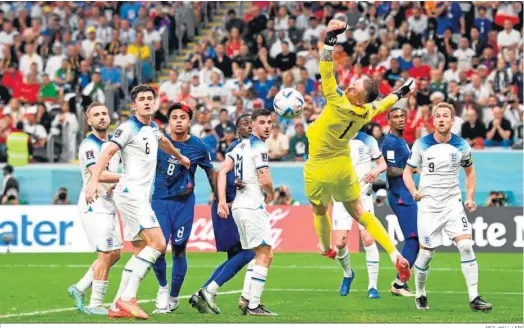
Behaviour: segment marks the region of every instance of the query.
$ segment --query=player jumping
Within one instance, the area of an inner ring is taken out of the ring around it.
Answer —
[[[268,163],[268,151],[265,142],[270,135],[271,125],[271,113],[266,110],[255,110],[252,115],[253,133],[250,137],[243,140],[229,153],[226,160],[218,171],[218,178],[217,187],[219,199],[218,214],[221,218],[227,218],[230,212],[226,197],[227,172],[234,170],[236,178],[245,184],[243,189],[238,190],[232,205],[232,213],[239,232],[241,243],[243,249],[253,249],[255,253],[255,265],[252,272],[247,272],[251,277],[248,301],[248,305],[244,313],[248,315],[263,316],[272,316],[277,315],[260,304],[261,295],[266,281],[268,270],[272,260],[272,246],[273,242],[269,215],[265,208],[265,204],[269,204],[275,198]],[[217,305],[212,305],[213,300],[205,299],[211,309]]]
[[[94,102],[88,106],[86,112],[88,124],[92,127],[92,133],[84,139],[79,148],[79,156],[82,174],[83,186],[78,203],[78,207],[80,214],[80,219],[90,243],[97,251],[97,258],[80,281],[68,289],[68,293],[75,300],[75,304],[80,311],[93,315],[107,315],[108,311],[103,306],[103,299],[107,289],[109,272],[111,268],[120,258],[120,251],[123,246],[120,234],[120,228],[116,214],[116,207],[110,190],[104,190],[96,201],[88,205],[85,200],[85,189],[94,166],[103,148],[107,146],[108,138],[107,130],[110,123],[110,119],[107,108],[103,103]],[[101,173],[99,181],[108,184],[116,184],[119,180],[118,170],[120,157],[117,153],[109,163],[106,169]],[[92,292],[89,306],[84,309],[84,294],[92,285]]]
[[[201,313],[220,313],[220,310],[213,301],[215,308],[211,310],[204,299],[213,299],[217,293],[218,288],[231,279],[247,264],[249,264],[245,278],[243,291],[238,304],[240,309],[245,309],[247,306],[252,272],[256,262],[251,260],[256,256],[253,250],[243,250],[241,244],[237,226],[230,212],[226,220],[218,216],[218,203],[216,198],[212,205],[211,210],[213,226],[217,250],[219,252],[227,252],[227,260],[220,265],[197,293],[190,298],[189,303]],[[234,141],[228,148],[226,153],[231,152],[242,140],[247,138],[252,134],[251,114],[243,114],[237,119],[236,126],[240,140]],[[237,185],[236,181],[235,172],[232,170],[227,173],[226,194],[226,203],[231,204],[235,198]]]
[[[364,209],[373,214],[374,212],[373,200],[371,194],[371,183],[375,181],[380,173],[384,172],[387,167],[376,140],[371,136],[363,132],[359,132],[350,142],[351,159],[355,161],[354,166],[361,189],[361,197]],[[351,230],[353,221],[351,216],[344,207],[341,202],[334,202],[333,209],[333,217],[334,243],[337,250],[337,254],[336,258],[342,266],[344,273],[344,277],[339,291],[341,296],[348,296],[351,284],[355,277],[355,274],[350,265],[350,254],[346,247],[349,229]],[[374,240],[364,228],[361,224],[359,226],[361,239],[365,249],[368,274],[368,298],[380,298],[377,286],[379,263],[379,254],[378,249]],[[377,164],[376,168],[372,169],[371,165],[374,160]]]
[[[401,230],[405,240],[401,254],[408,260],[410,268],[412,267],[419,251],[419,244],[417,230],[417,205],[413,198],[406,187],[402,178],[403,172],[410,154],[410,150],[407,144],[403,138],[406,114],[405,110],[395,107],[388,114],[388,121],[390,128],[390,132],[385,138],[382,147],[382,153],[385,158],[387,163],[388,195],[388,201],[393,211],[397,217]],[[398,275],[392,285],[391,291],[393,295],[408,297],[414,296],[409,289],[406,283],[401,281]]]
[[[165,136],[181,154],[187,157],[192,163],[187,170],[175,157],[158,150],[158,155],[153,195],[151,204],[160,224],[166,244],[171,240],[173,262],[170,291],[166,277],[166,265],[165,254],[161,255],[153,266],[159,285],[156,302],[156,309],[153,313],[168,313],[175,310],[179,305],[179,293],[187,272],[186,246],[192,229],[195,207],[195,199],[194,190],[197,165],[201,167],[206,173],[211,189],[215,192],[215,171],[210,160],[210,156],[205,144],[199,138],[189,135],[189,129],[192,117],[192,111],[188,104],[182,103],[175,103],[168,108],[169,127],[172,134]]]
[[[408,166],[403,173],[404,182],[414,199],[418,202],[418,232],[421,249],[415,262],[416,274],[416,309],[429,310],[425,287],[425,283],[435,248],[441,245],[444,231],[455,243],[461,256],[461,265],[468,289],[470,308],[475,311],[488,311],[492,310],[492,305],[483,300],[478,294],[478,266],[472,246],[473,242],[471,238],[472,229],[464,210],[464,206],[470,212],[476,211],[477,206],[474,200],[476,185],[476,175],[471,156],[471,149],[467,141],[450,132],[455,116],[455,110],[453,106],[447,103],[440,103],[433,111],[433,123],[436,129],[434,133],[417,140],[413,146],[411,156],[407,162]],[[459,169],[462,165],[464,169],[466,177],[466,199],[463,206],[459,181]],[[420,170],[420,181],[418,191],[413,178],[414,169]]]
[[[330,20],[328,27],[324,47],[321,54],[320,69],[323,91],[327,100],[327,104],[318,118],[309,128],[307,132],[309,143],[309,158],[304,167],[305,192],[313,208],[315,229],[320,241],[320,248],[323,255],[332,258],[336,256],[342,257],[347,252],[343,249],[338,252],[331,247],[331,222],[327,212],[327,208],[332,199],[341,202],[350,215],[361,223],[374,239],[387,251],[400,274],[401,280],[405,281],[409,280],[410,274],[409,264],[396,249],[393,242],[380,222],[373,214],[365,211],[360,198],[360,189],[355,171],[352,166],[350,153],[348,147],[349,140],[367,123],[376,115],[387,110],[400,99],[406,96],[414,90],[415,84],[412,78],[398,90],[379,101],[374,101],[378,94],[378,88],[375,82],[369,79],[360,79],[353,83],[344,91],[338,88],[333,71],[333,48],[337,39],[337,35],[343,33],[346,29],[346,23],[336,20]]]
[[[98,193],[97,189],[101,173],[115,154],[120,150],[123,164],[123,172],[114,191],[114,198],[123,223],[124,240],[132,242],[134,256],[126,263],[117,295],[114,303],[107,316],[116,318],[130,316],[141,319],[147,319],[148,315],[140,308],[136,300],[137,291],[141,282],[159,257],[165,250],[166,244],[157,219],[149,201],[157,159],[157,151],[159,147],[164,151],[176,157],[185,167],[189,167],[190,161],[178,151],[166,137],[161,134],[156,123],[151,121],[155,110],[155,91],[150,85],[141,85],[135,86],[131,92],[131,103],[136,115],[119,125],[108,146],[104,148],[93,168],[92,173],[85,192],[86,202],[90,204],[96,200]]]

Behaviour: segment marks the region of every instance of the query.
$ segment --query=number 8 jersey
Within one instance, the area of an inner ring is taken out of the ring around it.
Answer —
[[[264,202],[265,198],[261,187],[259,184],[257,170],[268,167],[268,150],[266,144],[255,135],[251,135],[250,137],[243,140],[230,152],[226,155],[234,161],[234,170],[236,179],[242,180],[245,184],[245,188],[237,191],[235,199],[232,205],[232,209],[242,208],[253,209],[264,208]]]
[[[162,136],[157,125],[153,120],[149,126],[142,123],[134,116],[129,119],[118,126],[111,140],[120,147],[123,170],[121,177],[116,189],[118,191],[128,192],[149,199],[156,167],[158,142]]]

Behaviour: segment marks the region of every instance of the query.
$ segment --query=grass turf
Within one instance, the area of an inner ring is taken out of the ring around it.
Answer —
[[[242,287],[244,271],[222,287],[221,291],[230,293],[216,297],[222,311],[222,315],[202,315],[189,306],[187,297],[198,289],[220,262],[225,259],[225,254],[207,253],[188,253],[188,271],[181,293],[181,304],[175,313],[166,315],[151,315],[148,322],[177,322],[194,323],[219,322],[244,323],[256,322],[279,323],[307,322],[312,323],[336,322],[341,323],[428,323],[432,322],[453,323],[523,323],[523,254],[477,253],[480,269],[479,286],[481,295],[495,306],[491,313],[472,312],[469,308],[467,290],[460,266],[459,253],[437,253],[431,265],[427,286],[430,311],[416,311],[413,298],[393,297],[387,290],[396,273],[386,254],[382,254],[379,281],[380,299],[367,299],[367,276],[364,253],[352,254],[350,259],[357,276],[347,297],[339,297],[338,290],[342,273],[336,262],[314,254],[276,254],[270,271],[262,300],[267,307],[278,313],[279,317],[247,317],[239,314],[236,305]],[[0,279],[2,286],[0,301],[0,323],[27,323],[48,322],[61,323],[116,322],[104,317],[91,316],[74,311],[72,301],[67,294],[67,288],[80,278],[94,259],[94,254],[9,254],[0,256]],[[138,293],[139,299],[149,301],[141,305],[148,314],[153,311],[157,288],[155,274],[151,271],[142,284]],[[125,253],[110,274],[108,291],[104,302],[111,302],[117,290],[123,265],[130,255]],[[413,292],[415,288],[413,277],[410,283]],[[117,322],[134,322],[131,318]],[[86,304],[90,301],[87,294]]]

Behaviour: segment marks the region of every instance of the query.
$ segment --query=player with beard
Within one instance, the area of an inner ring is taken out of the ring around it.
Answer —
[[[474,200],[476,185],[476,175],[471,156],[471,149],[467,141],[450,132],[455,118],[455,110],[453,106],[447,103],[439,103],[433,110],[433,122],[436,129],[434,133],[419,139],[414,143],[411,155],[407,162],[407,166],[403,173],[403,180],[410,193],[418,203],[418,232],[420,247],[420,251],[415,262],[416,292],[416,308],[425,310],[429,309],[425,286],[427,276],[435,248],[441,245],[443,237],[449,237],[455,242],[461,257],[461,268],[467,284],[469,297],[469,306],[474,311],[491,311],[492,305],[481,298],[478,293],[478,266],[473,248],[472,229],[465,213],[464,207],[470,212],[476,211],[477,205]],[[466,199],[463,205],[459,181],[459,172],[460,167],[464,168],[466,179]],[[415,168],[420,172],[420,181],[418,190],[413,179]]]
[[[85,196],[85,190],[94,165],[103,149],[108,145],[108,141],[112,136],[107,133],[110,122],[109,111],[105,105],[95,101],[86,109],[87,121],[93,132],[85,138],[79,148],[79,158],[82,174],[83,184],[78,203],[78,209],[80,213],[80,219],[90,243],[97,253],[97,258],[80,281],[68,289],[69,295],[74,299],[75,305],[80,311],[93,315],[107,315],[108,311],[103,305],[103,299],[107,289],[109,272],[111,268],[120,258],[120,251],[123,245],[120,233],[120,228],[116,214],[116,208],[111,191],[112,187],[105,188],[111,184],[116,184],[119,180],[118,170],[120,158],[119,152],[114,156],[100,176],[99,181],[105,184],[97,186],[102,190],[99,198],[91,204],[86,203]],[[89,306],[84,309],[84,296],[87,290],[92,287],[92,292]]]
[[[406,142],[403,138],[406,120],[406,113],[405,109],[394,107],[388,114],[388,121],[390,128],[390,132],[385,138],[382,147],[382,152],[387,164],[388,194],[388,201],[393,211],[397,217],[401,230],[405,240],[401,253],[408,261],[411,269],[419,252],[419,244],[417,230],[417,204],[406,187],[402,178],[406,163],[410,155],[410,150]],[[407,283],[400,281],[398,274],[391,288],[392,294],[397,296],[412,297],[414,296],[409,289]]]
[[[186,275],[187,269],[186,247],[191,233],[195,210],[195,173],[198,166],[205,171],[212,191],[215,192],[215,185],[216,173],[211,162],[210,155],[205,144],[198,138],[189,134],[189,130],[193,113],[189,105],[182,103],[175,103],[168,108],[169,128],[171,133],[165,136],[180,153],[192,162],[189,168],[184,167],[175,157],[158,150],[158,157],[152,202],[152,207],[160,224],[166,245],[171,240],[172,257],[173,261],[170,290],[166,276],[166,263],[165,256],[161,255],[153,266],[159,285],[156,302],[156,309],[154,313],[168,313],[174,311],[179,305],[179,293]]]

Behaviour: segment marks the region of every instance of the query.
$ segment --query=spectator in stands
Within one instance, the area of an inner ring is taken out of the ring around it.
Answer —
[[[73,45],[68,48],[68,54],[67,58],[68,58],[71,64],[71,66],[75,71],[79,71],[80,69],[81,63],[84,59],[84,58],[80,53],[79,46],[77,45]]]
[[[524,106],[518,102],[518,96],[514,95],[507,101],[507,105],[504,111],[504,118],[508,120],[510,123],[513,130],[516,131],[516,127],[522,122],[521,118],[521,114],[524,110]]]
[[[217,161],[217,152],[218,142],[217,137],[212,128],[210,124],[206,124],[204,128],[204,131],[201,137],[201,141],[205,144],[210,154],[212,162],[213,161]]]
[[[225,49],[223,44],[218,44],[215,48],[216,54],[216,56],[213,60],[215,67],[222,72],[225,78],[231,78],[233,74],[232,67],[232,61],[229,56],[225,54]]]
[[[466,37],[462,37],[460,40],[458,49],[454,51],[453,55],[456,59],[457,57],[458,64],[458,68],[461,70],[466,70],[466,71],[472,68],[472,58],[477,55],[476,54],[474,50],[469,47],[469,41]]]
[[[420,56],[417,56],[413,57],[413,66],[409,71],[409,76],[416,79],[418,81],[422,79],[426,79],[429,80],[430,78],[431,67],[427,65],[423,64],[422,60]]]
[[[504,29],[497,34],[497,46],[502,50],[505,48],[511,49],[515,49],[518,45],[518,44],[522,42],[522,38],[520,32],[513,28],[513,22],[509,19],[504,20]]]
[[[433,121],[430,109],[428,106],[423,106],[418,109],[417,116],[415,120],[414,124],[416,131],[416,139],[420,138],[426,135],[433,133],[434,131]],[[432,96],[436,103],[439,103],[443,101],[443,96],[436,93]]]
[[[483,148],[484,142],[486,135],[486,129],[484,125],[478,117],[477,112],[473,109],[466,109],[466,121],[462,124],[461,131],[461,136],[468,142],[471,147],[478,148]]]
[[[400,69],[404,71],[407,70],[411,69],[413,66],[413,61],[412,48],[410,44],[408,43],[404,43],[402,47],[402,55],[398,57]]]
[[[229,113],[227,109],[226,108],[222,108],[219,113],[219,119],[220,123],[214,129],[218,137],[221,139],[224,137],[225,131],[225,130],[229,128],[233,129],[234,132],[235,130],[235,126],[229,119]]]
[[[488,34],[492,29],[492,20],[487,18],[486,15],[487,12],[485,7],[481,5],[477,8],[477,16],[474,21],[474,26],[479,29],[480,36],[482,39],[486,39],[488,35]]]
[[[148,45],[143,42],[143,32],[136,32],[136,41],[128,46],[128,53],[136,57],[138,57],[141,62],[142,72],[142,81],[151,81],[153,77],[153,73],[151,64],[149,60],[151,56],[151,49]]]
[[[290,52],[289,43],[285,41],[281,43],[281,47],[282,51],[276,57],[274,61],[275,67],[277,68],[277,72],[280,74],[289,70],[295,66],[296,61],[296,57],[295,53]]]
[[[191,59],[186,59],[184,62],[184,69],[181,73],[179,78],[182,83],[190,83],[192,78],[195,74],[198,74],[198,71],[193,67],[193,63]]]
[[[147,45],[151,47],[153,46],[155,42],[161,42],[161,36],[159,32],[154,28],[154,24],[152,19],[148,19],[145,24],[145,29],[143,30],[144,42]]]
[[[508,94],[511,84],[512,78],[506,67],[506,63],[503,58],[499,58],[497,62],[497,66],[496,70],[489,75],[488,80],[491,84],[492,92],[499,95],[499,100],[501,100]]]
[[[231,144],[235,139],[235,130],[234,126],[227,126],[223,131],[223,136],[220,141],[218,145],[217,154],[217,160],[221,162],[223,162],[225,158],[226,152],[226,151]]]
[[[230,9],[227,14],[227,20],[225,26],[226,30],[231,33],[232,28],[237,28],[241,35],[245,35],[244,34],[246,31],[247,33],[246,24],[242,19],[237,18],[235,9]]]
[[[171,69],[169,75],[169,80],[166,81],[162,83],[159,89],[159,94],[160,96],[165,95],[169,101],[175,102],[176,97],[180,92],[182,83],[178,80],[178,73],[176,69]]]
[[[57,89],[54,84],[50,79],[48,74],[44,74],[42,82],[40,88],[40,99],[45,102],[46,101],[57,102],[59,98],[59,94]]]
[[[119,54],[120,50],[121,43],[120,38],[119,31],[120,30],[116,29],[112,31],[111,36],[111,40],[106,44],[104,50],[105,48],[106,53],[115,56]]]
[[[214,66],[214,62],[212,58],[207,58],[204,65],[205,65],[201,70],[199,74],[199,80],[203,85],[207,85],[211,84],[211,76],[214,71],[220,75],[220,81],[224,81],[224,75],[222,71],[216,67]]]
[[[121,43],[132,44],[135,42],[137,32],[132,28],[130,26],[129,20],[123,18],[120,22],[120,28],[119,30],[120,38]]]
[[[57,71],[62,67],[64,59],[66,58],[63,54],[63,48],[61,43],[55,42],[53,45],[53,55],[49,57],[46,63],[45,72],[45,73],[49,75],[49,77],[54,77]]]
[[[96,28],[93,26],[91,26],[87,28],[87,33],[88,37],[81,42],[81,46],[82,56],[86,58],[91,58],[95,54],[96,46],[102,42],[96,38]]]
[[[506,148],[511,146],[513,142],[513,131],[511,127],[511,123],[503,117],[503,109],[497,106],[492,109],[493,115],[493,120],[488,124],[485,143],[485,147],[490,147],[501,146]]]
[[[177,102],[184,101],[186,102],[189,101],[189,98],[193,98],[197,101],[203,101],[207,94],[206,86],[200,82],[199,74],[195,74],[191,81],[189,93],[186,91],[188,91],[183,84],[181,89],[181,93],[177,99]]]
[[[35,150],[38,148],[44,149],[46,145],[47,139],[47,132],[42,124],[37,123],[35,114],[31,113],[25,115],[25,119],[23,129],[23,131],[27,133],[31,137],[31,141],[32,145]]]
[[[289,159],[295,161],[305,161],[308,156],[308,140],[305,134],[304,125],[302,122],[295,122],[295,135],[291,139],[289,143]]]
[[[101,79],[100,71],[94,71],[91,76],[91,80],[83,90],[82,93],[85,96],[89,96],[92,102],[96,102],[94,101],[105,103],[105,94],[104,90],[105,88],[104,84]]]
[[[6,165],[3,169],[3,173],[2,188],[0,193],[2,201],[2,205],[6,203],[9,196],[16,196],[18,199],[19,191],[19,184],[17,180],[13,175],[14,169],[12,165]]]
[[[121,72],[126,75],[128,88],[131,89],[133,85],[135,77],[135,73],[136,57],[128,53],[128,46],[124,43],[120,43],[120,50],[118,54],[114,58],[113,62],[115,66],[120,68]]]
[[[110,43],[112,38],[113,28],[109,26],[107,18],[103,15],[99,17],[98,22],[96,29],[96,39],[100,40],[102,44],[102,45],[106,45]]]
[[[264,99],[268,93],[270,88],[274,85],[274,81],[273,79],[269,79],[267,76],[266,70],[264,68],[260,68],[256,70],[256,75],[258,79],[253,84],[253,88],[255,89],[257,97],[263,99]]]
[[[69,60],[68,59],[64,59],[60,68],[56,72],[53,81],[58,88],[62,89],[66,92],[72,91],[72,85],[74,81],[75,75],[73,69]]]
[[[452,80],[458,83],[460,81],[459,76],[460,70],[459,72],[458,66],[458,62],[457,58],[453,57],[450,57],[448,61],[448,69],[444,71],[444,75],[443,77],[445,82],[449,84]]]
[[[486,39],[482,38],[481,37],[480,33],[478,28],[473,27],[470,31],[471,43],[470,47],[475,53],[477,57],[481,56],[487,44]]]
[[[26,43],[25,48],[25,54],[21,56],[19,63],[20,70],[23,75],[25,76],[29,74],[30,72],[30,67],[32,63],[36,63],[38,66],[39,71],[43,71],[43,62],[42,57],[35,52],[35,47],[33,43]]]
[[[276,41],[271,45],[270,52],[270,56],[274,59],[276,59],[278,55],[282,53],[284,48],[283,47],[283,43],[287,44],[287,48],[289,52],[294,53],[295,51],[295,47],[289,38],[289,37],[286,36],[286,32],[282,30],[281,30],[277,32],[278,37]],[[293,64],[291,67],[295,64],[293,62]]]
[[[508,199],[504,192],[491,191],[489,194],[487,201],[485,205],[485,206],[492,207],[503,207],[508,206]]]
[[[100,69],[100,75],[102,82],[106,85],[111,85],[115,88],[119,88],[121,83],[121,73],[118,67],[113,66],[113,55],[106,55],[104,60],[105,66]]]
[[[51,124],[51,134],[61,136],[62,152],[61,150],[60,161],[63,162],[68,162],[75,159],[76,155],[77,135],[79,127],[78,121],[75,114],[70,111],[69,103],[64,101],[61,106],[61,112],[56,116]]]
[[[465,92],[471,91],[474,95],[477,102],[480,106],[486,105],[490,92],[488,88],[483,85],[479,75],[475,74],[474,73],[471,77],[471,83],[467,85],[466,89],[465,87]]]
[[[270,136],[266,142],[268,149],[268,155],[270,161],[282,161],[288,155],[289,149],[289,141],[288,137],[281,132],[281,129],[279,124],[275,122],[272,126],[272,130]]]
[[[68,199],[68,192],[67,188],[63,187],[61,187],[56,193],[53,198],[52,204],[55,205],[69,205],[73,203]]]
[[[244,102],[242,98],[241,97],[237,97],[235,100],[235,110],[230,116],[230,121],[232,122],[236,122],[240,116],[246,113],[244,110]]]

